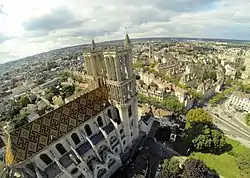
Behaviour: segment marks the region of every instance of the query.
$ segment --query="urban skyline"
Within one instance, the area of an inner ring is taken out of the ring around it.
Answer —
[[[219,38],[248,40],[249,32],[248,28],[249,24],[247,21],[249,14],[247,10],[250,4],[247,0],[239,2],[235,0],[227,1],[223,0],[219,1],[214,0],[209,2],[194,0],[181,0],[173,2],[166,2],[159,0],[154,2],[137,0],[138,1],[111,1],[105,2],[96,0],[91,2],[73,1],[33,1],[27,0],[23,2],[4,1],[0,5],[0,25],[4,27],[0,29],[0,51],[1,63],[55,49],[79,44],[88,43],[93,35],[97,42],[117,39],[121,39],[125,31],[122,26],[126,25],[131,38],[139,38],[151,36],[159,37],[162,36],[210,38]]]

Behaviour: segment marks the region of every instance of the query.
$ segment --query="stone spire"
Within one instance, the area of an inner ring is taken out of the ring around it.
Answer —
[[[128,35],[128,33],[126,33],[124,44],[126,47],[130,47],[131,45],[131,41]]]
[[[96,45],[94,40],[92,36],[91,50],[94,51],[96,49]]]

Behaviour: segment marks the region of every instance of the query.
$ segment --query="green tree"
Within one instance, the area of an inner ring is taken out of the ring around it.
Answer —
[[[61,92],[63,96],[63,98],[66,98],[71,96],[75,91],[75,85],[66,85],[61,88]]]
[[[52,102],[52,98],[55,96],[54,93],[47,93],[45,97],[47,101],[48,100],[50,102]]]
[[[248,126],[250,126],[250,114],[249,113],[245,115],[245,121]]]
[[[28,117],[29,113],[25,111],[23,111],[21,112],[12,119],[10,125],[11,125],[15,128],[17,128],[27,123],[28,123]]]
[[[36,83],[37,85],[41,85],[41,84],[45,83],[45,79],[44,78],[45,77],[41,78],[37,80],[36,79]]]
[[[27,106],[27,105],[31,103],[28,97],[23,95],[23,97],[22,95],[19,101],[22,108]]]
[[[154,68],[157,63],[158,62],[155,62],[150,64],[150,68]]]
[[[242,153],[238,155],[237,154],[236,162],[238,167],[241,171],[241,176],[245,178],[246,176],[246,178],[250,176],[250,151],[249,151],[246,153],[242,154]]]
[[[225,137],[223,133],[211,127],[212,126],[204,125],[203,123],[199,123],[194,125],[186,131],[188,135],[187,138],[188,143],[193,146],[193,148],[197,151],[208,153],[208,152],[213,153],[218,153],[222,152],[226,143],[225,141]]]
[[[207,177],[208,169],[206,165],[205,165],[203,161],[191,158],[191,159],[186,160],[183,165],[183,178],[205,178]]]
[[[216,95],[209,100],[209,105],[210,103],[213,107],[214,106],[219,103],[223,100],[227,98],[226,97],[224,93],[217,93]]]
[[[236,69],[236,74],[235,75],[236,79],[240,79],[242,74],[241,69],[239,68]]]
[[[211,125],[213,121],[212,117],[203,109],[201,108],[196,108],[198,109],[193,109],[189,110],[187,114],[186,113],[187,123],[186,125],[188,129],[189,128],[193,126],[192,125],[191,123],[201,123],[209,125]]]
[[[168,110],[176,112],[181,112],[183,110],[184,106],[181,102],[180,104],[180,102],[176,96],[172,96],[172,95],[163,100],[163,104],[165,105]]]
[[[138,61],[134,63],[133,66],[135,68],[143,68],[144,66],[143,61],[136,60]]]
[[[198,100],[203,98],[203,94],[194,90],[195,89],[187,88],[185,85],[184,88],[185,86],[184,90],[185,88],[188,92],[193,98]]]
[[[212,79],[216,81],[217,79],[216,71],[214,70],[210,70],[212,69],[208,70],[205,70],[203,74],[202,80],[204,81],[208,79]]]
[[[223,151],[225,150],[223,150],[226,144],[226,142],[224,134],[220,131],[215,129],[211,129],[210,131],[212,142],[212,149],[214,153],[220,151],[218,152]]]
[[[245,85],[241,84],[240,86],[240,90],[243,92],[248,93],[250,93],[250,85],[248,84],[249,85]]]
[[[182,177],[182,173],[183,171],[180,167],[180,162],[176,159],[172,158],[169,160],[165,160],[163,164],[163,167],[161,172],[162,176],[162,178],[180,178]]]

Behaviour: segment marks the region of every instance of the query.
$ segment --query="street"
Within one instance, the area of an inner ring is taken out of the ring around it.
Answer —
[[[250,147],[250,128],[249,128],[237,118],[235,118],[225,106],[221,106],[219,107],[204,107],[205,110],[213,117],[215,125],[219,128],[227,135],[228,135],[238,141],[245,145],[245,146]]]

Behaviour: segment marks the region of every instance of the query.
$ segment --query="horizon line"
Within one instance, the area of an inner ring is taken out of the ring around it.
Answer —
[[[193,39],[197,41],[208,40],[208,41],[219,40],[226,40],[221,42],[225,42],[230,40],[233,41],[250,42],[250,40],[235,39],[223,38],[212,38],[204,37],[206,38],[192,37],[173,37],[167,36],[169,37],[150,37],[134,38],[130,38],[131,40],[148,39],[154,39],[159,38],[165,39],[163,38],[175,39],[173,38],[180,39]],[[90,43],[77,44],[68,46],[66,47],[57,48],[42,52],[32,55],[27,56],[22,58],[16,59],[2,63],[0,63],[0,65],[2,65],[16,61],[31,57],[41,54],[46,53],[57,50],[66,48],[70,48],[79,46],[84,45],[89,45],[91,44],[91,40],[90,39]],[[95,43],[98,44],[111,42],[118,41],[122,41],[125,39],[120,39],[116,40],[109,40]]]

